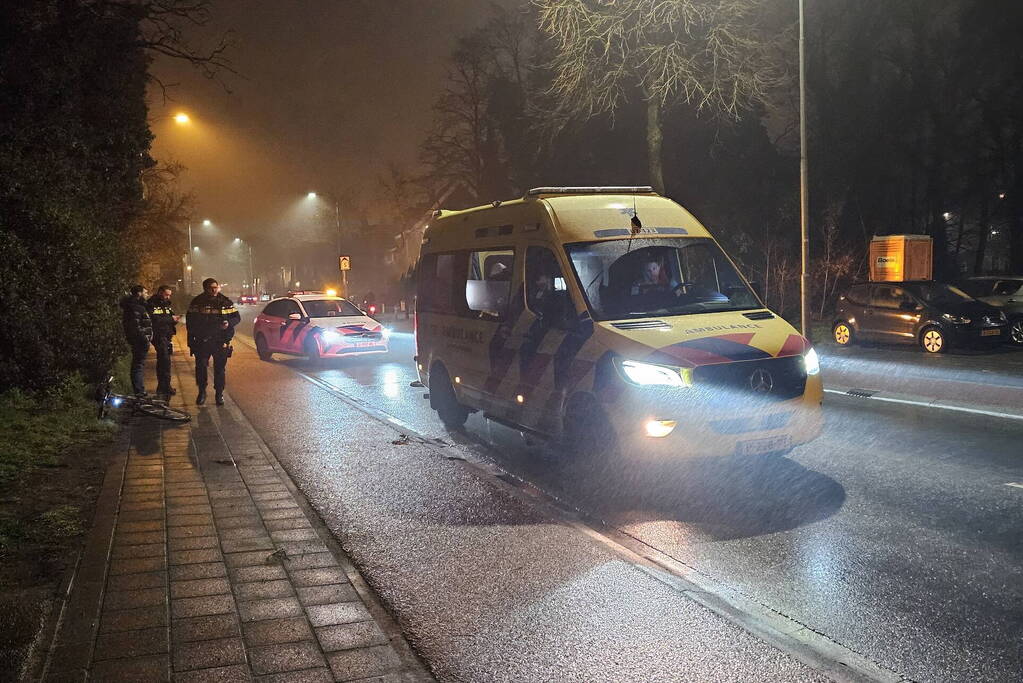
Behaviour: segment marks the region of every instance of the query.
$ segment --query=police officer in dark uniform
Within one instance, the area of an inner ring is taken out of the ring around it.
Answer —
[[[220,293],[220,283],[213,278],[207,278],[203,283],[203,293],[194,298],[189,306],[186,322],[189,349],[196,359],[195,372],[198,391],[196,405],[205,404],[206,396],[208,364],[211,357],[213,361],[215,400],[217,405],[224,405],[223,395],[227,360],[232,351],[230,343],[234,334],[234,328],[240,321],[240,315],[231,300]]]
[[[129,295],[120,300],[120,304],[122,311],[122,320],[125,337],[132,350],[131,379],[133,390],[136,395],[145,395],[144,382],[144,363],[153,334],[153,330],[145,299],[146,291],[145,287],[139,283],[131,287]]]
[[[168,397],[177,393],[171,386],[171,355],[173,351],[173,341],[179,316],[174,314],[171,299],[173,291],[169,285],[161,285],[153,296],[148,299],[147,305],[152,322],[153,332],[152,343],[156,352],[157,394]]]

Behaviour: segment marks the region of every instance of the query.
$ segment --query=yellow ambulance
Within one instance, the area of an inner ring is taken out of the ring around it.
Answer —
[[[822,387],[817,353],[791,325],[767,309],[710,234],[685,208],[645,187],[545,187],[529,190],[523,198],[460,211],[437,211],[425,232],[417,273],[416,360],[432,406],[449,428],[461,427],[471,412],[482,411],[490,420],[563,441],[567,451],[584,456],[612,451],[640,459],[693,455],[762,455],[783,453],[818,436],[822,425]]]

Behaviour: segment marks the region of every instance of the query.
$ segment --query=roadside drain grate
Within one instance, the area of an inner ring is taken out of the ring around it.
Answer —
[[[878,392],[874,391],[858,389],[853,389],[846,392],[846,393],[851,396],[866,398],[870,398]]]

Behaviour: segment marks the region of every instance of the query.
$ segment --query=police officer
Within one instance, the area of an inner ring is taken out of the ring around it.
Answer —
[[[147,305],[152,322],[153,332],[152,343],[156,352],[157,394],[169,397],[177,393],[171,386],[171,355],[173,351],[173,341],[179,316],[174,314],[171,299],[173,291],[169,285],[161,285],[153,296],[148,299]]]
[[[226,364],[232,350],[230,344],[234,334],[234,328],[240,321],[240,316],[231,300],[219,292],[220,284],[215,278],[207,278],[203,283],[203,293],[194,298],[189,306],[186,322],[189,349],[196,360],[195,373],[198,390],[196,405],[205,404],[206,397],[208,362],[213,358],[215,400],[217,405],[224,405],[223,394],[225,384]]]
[[[131,373],[131,380],[135,395],[145,395],[144,382],[144,363],[153,334],[153,330],[145,298],[147,293],[145,287],[139,283],[131,287],[129,295],[121,299],[120,304],[122,311],[122,320],[125,337],[132,350]]]

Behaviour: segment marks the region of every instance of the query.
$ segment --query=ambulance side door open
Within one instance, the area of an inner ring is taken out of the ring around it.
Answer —
[[[460,256],[468,261],[464,278],[462,313],[458,323],[460,330],[448,344],[447,356],[460,373],[457,380],[452,375],[452,381],[462,385],[455,390],[473,397],[474,403],[486,410],[495,410],[499,412],[508,399],[498,391],[504,377],[501,359],[509,353],[505,343],[510,319],[516,284],[522,281],[517,273],[521,269],[514,247],[480,247],[472,251],[462,252]]]
[[[509,406],[511,413],[507,417],[515,419],[525,425],[543,431],[557,431],[560,417],[560,401],[555,394],[555,354],[567,335],[568,322],[575,320],[576,310],[568,288],[564,270],[555,254],[554,247],[548,243],[534,242],[525,245],[524,273],[521,296],[525,306],[506,343],[517,351],[511,371],[516,380],[509,385],[512,401]]]

